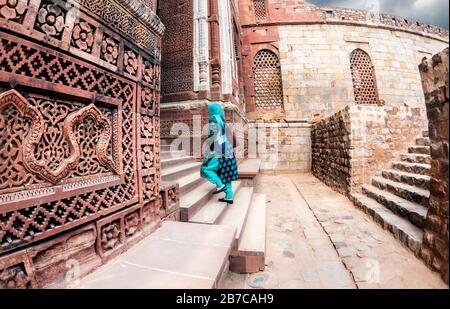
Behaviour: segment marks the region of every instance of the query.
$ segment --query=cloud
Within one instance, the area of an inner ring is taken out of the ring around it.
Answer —
[[[307,0],[311,3],[320,6],[342,7],[366,10],[375,11],[379,10],[379,12],[388,14],[401,16],[407,18],[411,18],[423,22],[449,29],[449,0],[382,0],[362,0],[358,1],[350,0]]]

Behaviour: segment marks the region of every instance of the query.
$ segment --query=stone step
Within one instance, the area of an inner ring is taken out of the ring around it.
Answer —
[[[429,132],[430,131],[426,130],[422,132],[422,136],[425,138],[429,138]]]
[[[180,220],[183,222],[188,222],[192,216],[194,216],[201,208],[211,197],[216,189],[214,185],[208,182],[204,182],[199,186],[183,195],[180,199]]]
[[[181,151],[162,151],[160,152],[160,156],[161,160],[176,158],[177,158],[185,156],[185,152],[180,150]]]
[[[429,176],[410,173],[404,172],[397,170],[389,169],[383,171],[382,174],[383,177],[389,179],[393,181],[409,184],[409,185],[418,187],[423,189],[428,190],[430,189],[430,185],[431,177]]]
[[[427,213],[427,208],[423,206],[409,201],[397,196],[393,194],[380,189],[374,186],[367,186],[362,187],[364,194],[373,199],[393,212],[408,220],[416,226],[423,229]]]
[[[244,161],[239,164],[238,168],[239,178],[242,179],[251,179],[253,178],[259,173],[261,164],[261,159],[245,159]]]
[[[84,278],[80,282],[75,288],[84,289],[205,289],[218,288],[221,277],[228,263],[230,253],[235,240],[235,228],[226,226],[208,225],[174,222],[163,222],[162,227],[124,253],[115,258],[108,263]]]
[[[392,167],[392,169],[403,171],[409,173],[424,175],[430,175],[431,169],[431,165],[427,164],[416,163],[400,162],[393,162]]]
[[[430,147],[428,146],[412,146],[408,148],[408,152],[410,153],[421,154],[430,154]]]
[[[190,218],[189,217],[189,222],[193,223],[208,224],[217,224],[220,220],[223,214],[225,213],[228,206],[226,203],[220,202],[219,203],[218,199],[223,197],[223,193],[216,196],[213,195],[209,201],[198,211]],[[233,183],[233,191],[236,197],[237,196],[241,187],[241,181],[237,181]]]
[[[165,169],[181,165],[187,163],[192,162],[190,163],[197,162],[195,158],[190,156],[181,156],[183,157],[171,158],[165,158],[161,160],[161,163],[162,169]]]
[[[202,163],[200,162],[189,162],[184,164],[183,164],[165,169],[163,169],[161,174],[162,178],[163,181],[172,182],[180,178],[185,175],[193,173],[194,171],[198,171],[200,174],[200,167]]]
[[[253,187],[242,187],[237,194],[234,199],[234,205],[227,205],[227,210],[218,223],[218,224],[223,225],[227,225],[231,226],[236,227],[236,244],[239,244],[239,240],[241,239],[248,213],[249,208],[251,203],[254,189]]]
[[[362,194],[355,193],[352,196],[353,203],[374,219],[374,221],[387,230],[397,239],[408,248],[418,257],[422,243],[423,235],[423,231],[408,220],[397,215],[376,201]]]
[[[402,154],[401,156],[401,160],[405,162],[414,163],[431,164],[431,157],[430,155],[418,154]]]
[[[175,180],[179,185],[180,191],[180,195],[183,196],[201,185],[207,182],[205,179],[200,176],[200,172],[195,170],[193,172]]]
[[[429,138],[425,137],[420,137],[422,138],[417,138],[416,141],[416,145],[419,146],[430,146],[431,143],[430,142]]]
[[[406,184],[393,181],[386,178],[380,177],[374,177],[372,180],[372,185],[382,190],[388,191],[404,199],[421,205],[428,208],[429,203],[430,191],[417,187]]]
[[[263,194],[255,193],[250,207],[249,212],[242,236],[239,243],[237,252],[233,253],[230,257],[230,270],[239,273],[253,273],[265,270],[266,235],[266,196]]]

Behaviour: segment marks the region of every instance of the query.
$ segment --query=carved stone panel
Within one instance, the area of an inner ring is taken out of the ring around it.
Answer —
[[[159,106],[159,72],[160,38],[164,28],[153,10],[156,3],[140,0],[20,0],[0,2],[0,262],[7,253],[32,244],[66,232],[86,223],[95,223],[120,213],[119,219],[110,221],[99,228],[96,242],[104,252],[120,247],[125,239],[139,235],[146,205],[148,225],[157,227],[161,219],[153,214],[159,211],[158,205],[160,174],[159,145]],[[23,273],[29,274],[26,268],[19,266]]]

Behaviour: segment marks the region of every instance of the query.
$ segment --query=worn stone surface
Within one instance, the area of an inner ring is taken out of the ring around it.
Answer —
[[[449,283],[449,255],[448,251],[449,237],[449,168],[449,83],[448,79],[449,53],[449,48],[427,60],[423,60],[420,67],[429,123],[429,133],[431,144],[431,194],[429,204],[429,210],[426,221],[424,240],[424,246],[422,250],[422,256],[428,265],[440,272],[444,280]]]
[[[254,191],[265,193],[267,197],[267,252],[265,272],[252,275],[266,276],[267,280],[259,287],[268,288],[442,288],[449,288],[442,280],[387,232],[380,227],[362,212],[355,208],[349,199],[334,191],[309,174],[298,174],[278,176],[261,175]],[[253,288],[248,282],[251,276],[229,273],[224,281],[224,288]]]

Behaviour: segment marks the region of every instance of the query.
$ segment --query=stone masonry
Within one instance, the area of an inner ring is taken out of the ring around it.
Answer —
[[[426,263],[441,273],[443,279],[448,283],[449,281],[449,231],[449,87],[448,75],[449,63],[449,50],[448,48],[441,53],[437,54],[430,59],[421,61],[420,69],[422,78],[429,123],[429,133],[431,144],[431,183],[429,208],[426,220],[423,247],[421,254]]]
[[[312,143],[312,173],[319,179],[342,194],[349,194],[351,186],[351,127],[349,113],[349,108],[347,108],[322,121],[313,126],[311,135]]]
[[[428,129],[423,110],[419,108],[378,106],[351,106],[317,123],[313,127],[311,136],[312,144],[312,173],[340,193],[347,194],[360,191],[362,186],[368,183],[375,174],[384,168],[387,168],[391,161],[400,159],[401,155],[411,146],[411,141],[422,136],[423,131]]]

